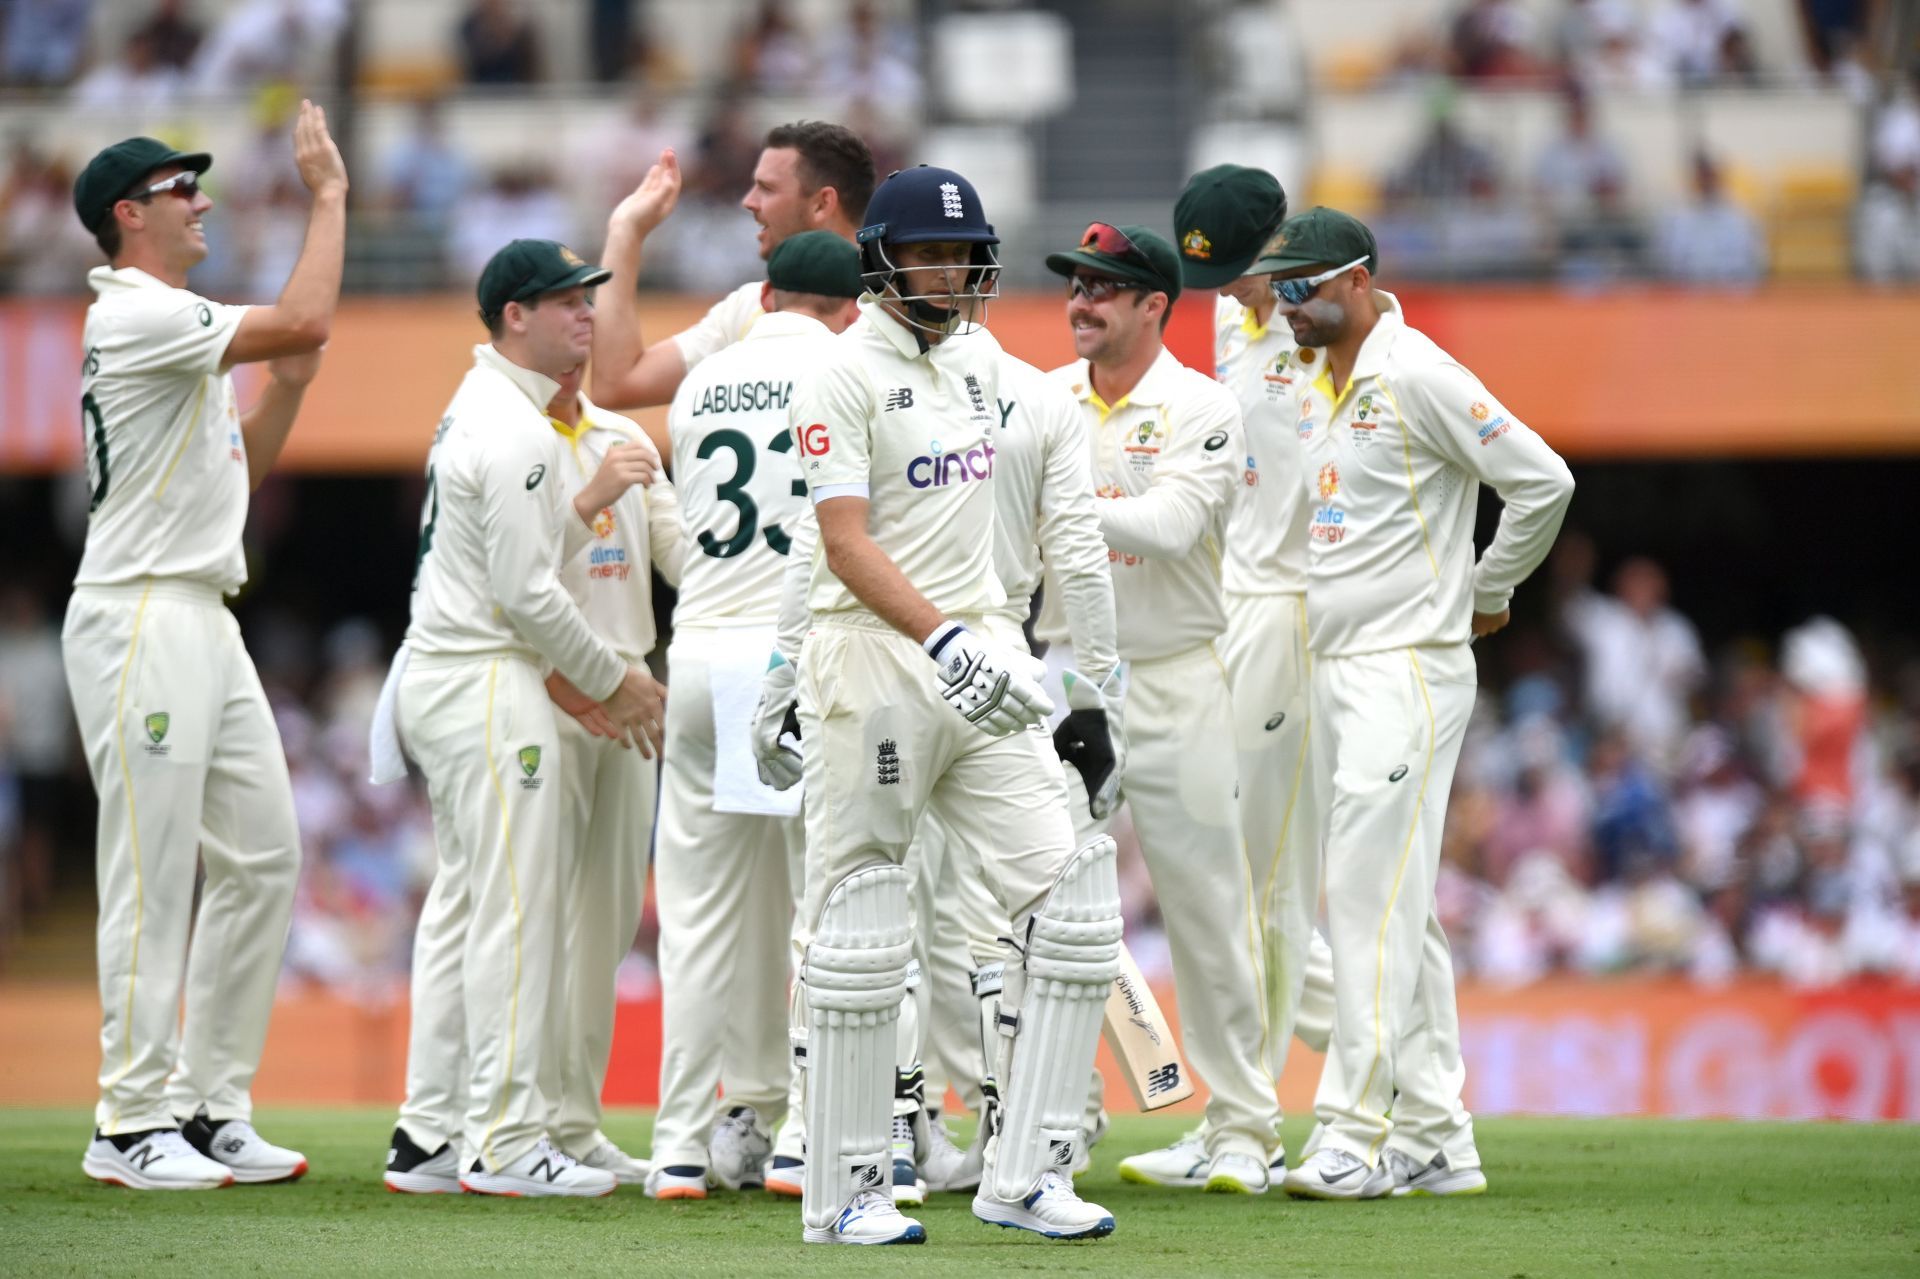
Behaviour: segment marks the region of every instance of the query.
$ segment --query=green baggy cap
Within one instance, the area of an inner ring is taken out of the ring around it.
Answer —
[[[1243,274],[1260,274],[1290,271],[1312,266],[1332,267],[1362,259],[1369,272],[1378,271],[1377,246],[1371,231],[1360,221],[1347,213],[1325,207],[1316,207],[1286,220]]]
[[[107,147],[92,158],[78,176],[73,189],[74,204],[80,220],[89,233],[96,233],[109,217],[115,203],[127,197],[148,175],[165,166],[176,165],[196,173],[205,173],[213,162],[210,154],[181,152],[154,138],[138,135]]]
[[[511,301],[525,302],[546,293],[577,286],[597,286],[610,278],[611,272],[599,265],[587,263],[571,249],[553,240],[516,239],[495,253],[483,269],[476,290],[482,316],[490,321]]]
[[[1164,237],[1144,226],[1128,225],[1113,228],[1132,243],[1133,251],[1116,254],[1105,252],[1093,246],[1091,233],[1078,250],[1047,255],[1045,265],[1059,275],[1070,277],[1080,268],[1125,281],[1144,285],[1153,290],[1167,293],[1170,300],[1178,298],[1182,285],[1180,261],[1172,246]]]
[[[776,247],[768,260],[768,281],[776,290],[841,298],[857,298],[863,291],[859,250],[841,235],[825,230],[813,230],[789,236]]]
[[[1194,175],[1179,195],[1174,210],[1174,238],[1179,247],[1183,283],[1189,287],[1217,288],[1240,276],[1285,219],[1288,201],[1278,180],[1265,170],[1225,163]]]

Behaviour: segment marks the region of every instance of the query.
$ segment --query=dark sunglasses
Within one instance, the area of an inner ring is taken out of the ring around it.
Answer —
[[[1312,276],[1272,280],[1272,288],[1275,296],[1295,306],[1301,305],[1310,299],[1321,285],[1366,262],[1365,256],[1341,266]]]
[[[123,199],[147,201],[155,196],[170,193],[191,200],[200,193],[199,174],[188,170],[127,195]]]
[[[1123,291],[1142,291],[1147,287],[1140,284],[1102,276],[1089,277],[1076,276],[1068,278],[1067,287],[1069,297],[1085,297],[1094,302],[1104,301]]]

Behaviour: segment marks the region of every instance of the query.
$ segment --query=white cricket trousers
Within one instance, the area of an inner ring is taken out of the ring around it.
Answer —
[[[1307,763],[1311,726],[1305,601],[1303,594],[1228,594],[1224,595],[1228,624],[1220,649],[1231,683],[1239,783],[1239,809],[1262,943],[1268,1030],[1268,1066],[1276,1080],[1282,1074],[1296,1026],[1310,1043],[1323,1046],[1332,1012],[1331,963],[1326,946],[1313,944],[1320,897],[1319,825]]]
[[[525,1154],[545,1132],[550,1112],[539,1085],[549,1002],[556,977],[564,765],[554,712],[539,671],[519,654],[450,658],[413,654],[399,688],[397,722],[403,745],[427,778],[437,845],[436,873],[416,932],[406,1096],[399,1123],[425,1151],[457,1140],[463,1169],[476,1159],[493,1172]]]
[[[1373,1165],[1388,1141],[1424,1162],[1442,1148],[1458,1166],[1478,1166],[1469,1118],[1460,1104],[1461,1068],[1450,957],[1433,909],[1443,827],[1454,770],[1475,695],[1476,673],[1471,650],[1464,644],[1339,657],[1315,654],[1311,676],[1312,767],[1317,803],[1325,815],[1325,868],[1329,939],[1333,954],[1336,1013],[1328,1060],[1316,1098],[1317,1144],[1342,1149]]]
[[[789,987],[792,971],[790,935],[804,842],[800,818],[714,811],[715,737],[709,667],[701,640],[706,628],[681,628],[667,651],[671,684],[654,866],[662,1008],[660,1103],[653,1132],[654,1166],[708,1166],[708,1135],[717,1116],[716,1091],[724,1090],[725,1106],[752,1105],[769,1132],[787,1115],[792,1060],[788,1030]]]
[[[99,804],[96,856],[102,1066],[95,1123],[106,1136],[169,1126],[205,1106],[212,1120],[251,1118],[250,1089],[264,1043],[295,896],[300,848],[288,771],[274,719],[235,620],[214,587],[155,579],[139,586],[75,589],[62,632],[66,675]],[[206,872],[197,918],[192,917],[197,861]]]
[[[548,1135],[556,1146],[578,1159],[608,1140],[600,1126],[603,1113],[602,1094],[613,1040],[617,970],[631,949],[642,913],[657,786],[655,760],[584,730],[570,715],[554,714],[562,766],[555,783],[561,790],[559,900],[555,992],[550,1001],[547,1045],[543,1058],[542,1091],[549,1105]]]
[[[1208,1149],[1213,1156],[1235,1150],[1265,1160],[1278,1141],[1278,1110],[1272,1073],[1266,1068],[1268,1032],[1261,947],[1236,796],[1237,760],[1228,677],[1210,644],[1164,659],[1130,662],[1124,716],[1127,748],[1122,787],[1150,877],[1171,951],[1182,1043],[1193,1068],[1209,1088],[1206,1116]],[[1067,768],[1071,812],[1082,841],[1112,824],[1092,820],[1079,772]]]

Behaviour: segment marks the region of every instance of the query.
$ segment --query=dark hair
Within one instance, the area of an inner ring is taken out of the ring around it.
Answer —
[[[110,262],[115,258],[122,248],[122,234],[115,215],[110,209],[107,217],[94,233],[95,241]]]
[[[868,145],[855,133],[841,125],[818,121],[804,121],[776,126],[767,133],[764,147],[796,149],[800,158],[800,176],[810,190],[833,187],[849,222],[858,226],[878,180],[873,159]]]
[[[506,334],[504,313],[505,303],[500,310],[490,315],[483,312],[479,316],[487,327],[490,339],[496,341]],[[536,309],[545,295],[541,294],[525,299],[512,299],[526,309]]]

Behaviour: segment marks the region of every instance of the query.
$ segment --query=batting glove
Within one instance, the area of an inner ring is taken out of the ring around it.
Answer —
[[[785,791],[800,782],[803,774],[796,692],[797,668],[776,650],[764,675],[751,729],[752,746],[760,781],[776,790]]]
[[[1069,712],[1055,730],[1052,739],[1060,759],[1079,773],[1087,794],[1092,817],[1104,821],[1118,802],[1125,756],[1125,739],[1121,719],[1121,671],[1119,667],[1099,686],[1074,670],[1061,671]]]
[[[986,643],[962,624],[948,620],[922,643],[936,663],[942,696],[965,720],[995,737],[1007,736],[1044,721],[1054,709],[1039,683],[1027,670],[1032,660]]]

